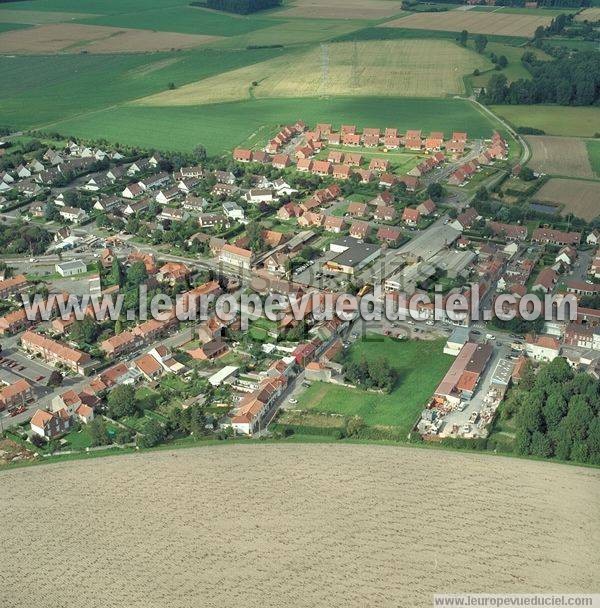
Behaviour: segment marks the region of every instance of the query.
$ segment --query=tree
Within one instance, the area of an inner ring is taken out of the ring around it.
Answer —
[[[466,47],[468,40],[469,34],[467,30],[462,30],[459,36],[459,42],[461,46]]]
[[[117,419],[126,416],[137,414],[137,405],[135,399],[135,389],[130,385],[120,385],[116,387],[109,393],[107,401],[108,405],[108,411],[111,418],[115,418]]]
[[[441,184],[437,182],[433,182],[428,185],[427,189],[427,193],[429,197],[433,200],[437,202],[443,197],[444,193],[444,189]]]
[[[246,231],[246,235],[249,240],[249,245],[250,249],[254,252],[259,252],[263,249],[264,245],[264,241],[262,235],[262,229],[261,224],[255,221],[251,221],[247,226]]]
[[[496,104],[501,104],[505,102],[508,93],[507,78],[502,74],[493,74],[488,82],[488,83],[484,97],[489,103]]]
[[[123,281],[123,273],[121,265],[119,259],[115,256],[113,260],[110,274],[109,279],[111,284],[121,286]]]
[[[347,420],[346,425],[346,435],[349,437],[358,436],[365,426],[364,420],[359,416],[353,416]]]
[[[126,282],[129,287],[136,287],[143,284],[147,281],[148,275],[145,265],[142,261],[135,261],[128,269],[126,275]]]
[[[57,370],[53,370],[55,371],[52,371],[49,377],[47,382],[47,386],[52,387],[57,387],[61,385],[63,380],[63,374]]]
[[[111,442],[105,422],[103,418],[100,416],[88,423],[88,431],[91,438],[92,447],[93,446],[109,445]]]
[[[165,439],[165,431],[162,425],[154,419],[149,420],[143,425],[142,434],[137,436],[137,443],[139,447],[144,448],[154,447],[160,443]]]
[[[86,315],[81,321],[74,321],[71,331],[71,338],[78,343],[93,344],[100,332],[99,326],[91,316]]]
[[[504,55],[500,55],[502,56],[499,56],[497,61],[497,65],[502,69],[506,68],[508,65],[508,61],[506,56]]]
[[[487,45],[488,41],[487,37],[481,34],[479,34],[475,36],[474,40],[474,44],[475,50],[479,53],[483,53]]]
[[[522,167],[519,173],[519,178],[523,181],[532,181],[536,178],[535,177],[533,170],[529,167],[526,166]]]

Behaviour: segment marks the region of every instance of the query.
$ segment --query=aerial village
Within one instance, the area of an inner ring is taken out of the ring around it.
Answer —
[[[206,160],[201,150],[189,155],[109,149],[74,141],[49,140],[24,147],[0,143],[0,231],[7,255],[1,256],[0,425],[8,435],[42,454],[120,444],[150,446],[191,437],[268,436],[284,410],[294,410],[303,392],[315,383],[356,386],[345,373],[344,354],[371,332],[401,342],[445,339],[444,353],[453,359],[440,383],[416,413],[410,429],[425,439],[484,437],[510,386],[518,383],[527,362],[551,361],[561,354],[572,366],[600,379],[600,229],[579,219],[566,231],[561,217],[541,213],[529,220],[509,211],[497,214],[487,192],[498,193],[497,182],[521,184],[521,168],[499,131],[477,141],[464,132],[444,133],[321,124],[310,127],[300,121],[280,128],[262,149],[236,148],[228,159]],[[21,297],[38,295],[52,302],[71,295],[123,296],[135,308],[140,287],[197,302],[202,296],[251,292],[264,297],[275,292],[307,299],[311,294],[350,293],[363,297],[381,287],[383,300],[400,302],[400,294],[431,294],[435,284],[442,285],[445,301],[459,295],[470,298],[476,284],[482,308],[503,294],[573,294],[579,301],[577,319],[501,326],[464,316],[448,319],[432,303],[406,311],[413,319],[368,325],[359,319],[320,321],[309,306],[299,320],[288,311],[279,323],[256,317],[244,331],[238,317],[224,323],[213,312],[202,322],[179,321],[171,309],[159,320],[122,317],[114,321],[98,320],[90,308],[82,320],[61,317],[55,304],[50,321],[28,318]],[[82,430],[93,423],[94,432],[81,441]]]

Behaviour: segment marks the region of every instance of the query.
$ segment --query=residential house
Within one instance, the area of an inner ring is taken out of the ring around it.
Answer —
[[[428,216],[432,214],[436,211],[437,207],[433,201],[429,198],[418,205],[416,209],[418,210],[421,216]]]
[[[382,205],[376,207],[374,214],[374,219],[381,221],[391,221],[395,220],[396,216],[396,212],[395,207],[391,206],[386,206]]]
[[[133,199],[143,194],[145,190],[137,183],[131,183],[123,190],[121,194],[123,198],[129,199]]]
[[[343,231],[346,225],[344,218],[330,215],[325,218],[324,226],[325,230],[335,233],[339,233]]]
[[[237,221],[242,221],[245,219],[244,210],[237,203],[233,202],[224,202],[222,206],[225,216],[232,220]]]
[[[105,340],[100,343],[100,348],[106,356],[113,358],[134,351],[140,344],[140,340],[138,336],[131,331],[122,331],[122,332],[112,337]]]
[[[185,264],[177,262],[168,262],[161,266],[156,277],[159,282],[174,285],[179,282],[188,282],[191,276],[191,270]]]
[[[0,280],[0,299],[4,300],[21,293],[27,289],[29,285],[27,280],[23,274],[20,274],[7,279]]]
[[[24,405],[34,399],[35,395],[34,396],[33,386],[25,379],[21,379],[0,389],[0,410],[11,408],[11,407]]]
[[[528,335],[525,341],[525,349],[528,356],[537,361],[553,361],[560,353],[560,343],[557,338],[550,336],[542,335],[538,336]]]
[[[365,203],[355,202],[351,202],[348,206],[347,210],[347,214],[356,217],[363,217],[368,215],[367,206]]]
[[[219,256],[219,261],[223,264],[240,269],[249,270],[251,267],[253,259],[253,255],[252,251],[231,245],[227,244],[221,249]]]
[[[417,225],[420,220],[420,212],[416,209],[406,207],[403,211],[402,217],[402,221],[408,225],[413,227],[417,226]]]
[[[377,158],[373,158],[370,162],[369,166],[369,170],[374,171],[383,172],[387,172],[389,168],[389,162],[387,159]]]
[[[559,245],[561,246],[568,245],[574,246],[579,244],[581,239],[581,234],[577,232],[568,232],[546,228],[536,228],[533,232],[531,241],[535,243]]]
[[[395,227],[381,226],[377,232],[377,238],[381,243],[385,243],[392,247],[396,247],[401,239],[402,233],[399,228]]]
[[[349,235],[354,238],[364,240],[369,235],[370,231],[370,225],[367,221],[354,221],[350,227]]]
[[[21,346],[26,351],[41,356],[43,360],[53,365],[60,364],[77,373],[84,374],[85,370],[89,365],[91,361],[90,355],[73,348],[68,347],[63,344],[36,333],[26,331],[21,338]]]
[[[51,413],[44,410],[38,409],[30,420],[30,427],[33,433],[43,438],[49,439],[53,439],[65,434],[71,429],[71,419],[64,409],[56,413]]]

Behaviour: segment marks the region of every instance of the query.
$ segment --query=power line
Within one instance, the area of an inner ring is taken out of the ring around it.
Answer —
[[[326,95],[327,91],[329,72],[329,49],[327,44],[321,44],[321,51],[322,71],[321,94]]]

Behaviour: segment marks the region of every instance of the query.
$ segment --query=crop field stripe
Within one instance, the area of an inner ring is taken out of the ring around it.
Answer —
[[[588,154],[589,162],[596,177],[600,178],[600,140],[588,140],[586,143]]]
[[[584,140],[570,137],[542,136],[524,136],[530,148],[532,155],[529,165],[533,170],[547,174],[574,177],[590,178],[594,176],[588,157],[588,152]]]

